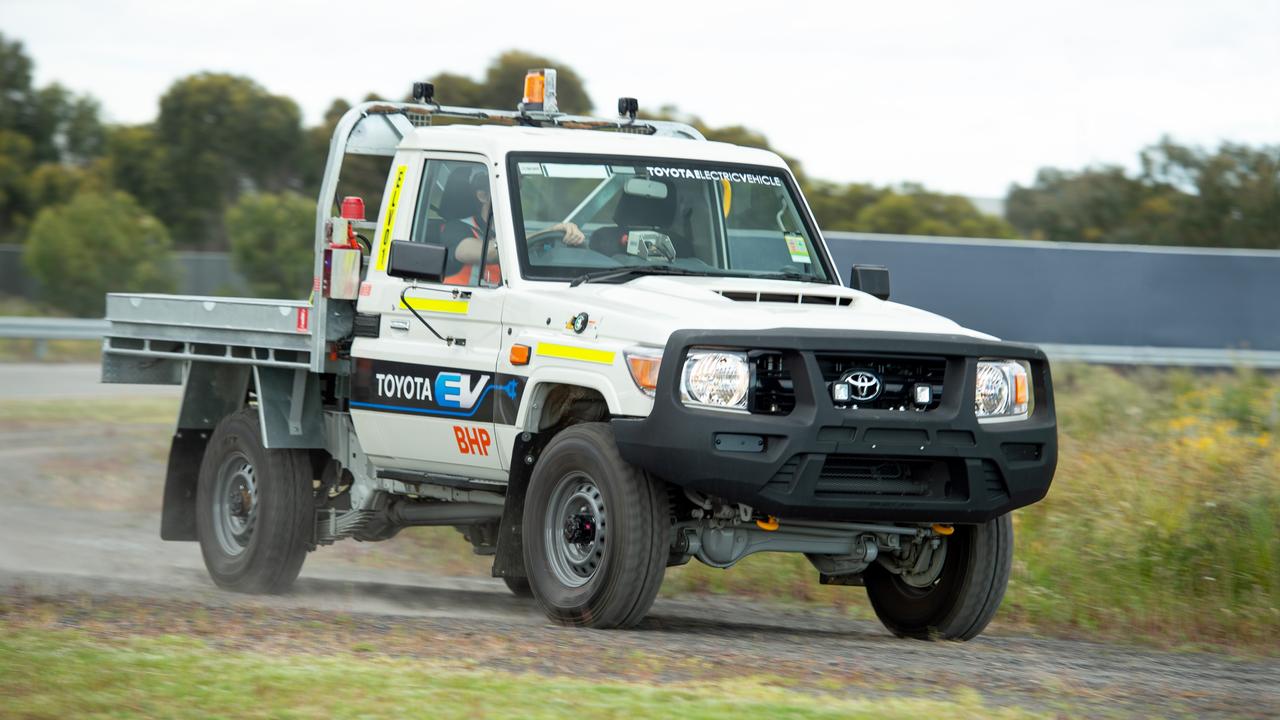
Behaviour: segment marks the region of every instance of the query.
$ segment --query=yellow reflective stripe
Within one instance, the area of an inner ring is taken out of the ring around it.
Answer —
[[[400,165],[397,169],[394,184],[389,199],[387,211],[380,237],[380,242],[377,266],[378,271],[385,271],[389,255],[393,229],[401,191],[408,165]]]
[[[536,348],[536,354],[545,357],[560,358],[602,364],[613,364],[616,354],[612,351],[586,348],[575,346],[539,342]]]
[[[416,310],[436,313],[465,314],[469,313],[469,301],[456,299],[411,298],[407,298],[399,304],[401,309],[410,308]]]

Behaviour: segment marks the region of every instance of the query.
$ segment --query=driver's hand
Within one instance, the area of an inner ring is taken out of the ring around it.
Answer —
[[[559,223],[547,229],[564,232],[562,240],[565,245],[574,247],[583,245],[586,239],[585,235],[577,225],[573,223]]]

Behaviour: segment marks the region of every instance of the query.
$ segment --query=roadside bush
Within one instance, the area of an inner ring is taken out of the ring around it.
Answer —
[[[1058,389],[1062,441],[1057,478],[1045,501],[1014,513],[1018,547],[1006,611],[1032,623],[1162,636],[1175,641],[1203,641],[1273,647],[1280,638],[1280,452],[1275,439],[1280,423],[1280,381],[1257,373],[1213,374],[1181,371],[1122,374],[1105,368],[1072,368]]]
[[[67,204],[42,209],[31,227],[24,251],[24,263],[41,284],[44,299],[51,305],[76,316],[99,317],[104,313],[105,293],[111,291],[172,292],[174,288],[170,237],[162,223],[144,211],[130,195],[118,191],[106,193],[88,192],[77,193]]]
[[[287,192],[277,194],[264,193],[244,196],[226,212],[226,221],[233,264],[247,279],[253,292],[260,297],[304,298],[311,288],[315,202],[295,193]]]

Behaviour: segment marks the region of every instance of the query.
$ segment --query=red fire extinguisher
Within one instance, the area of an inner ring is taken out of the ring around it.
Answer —
[[[345,196],[341,203],[340,217],[347,221],[347,231],[345,239],[331,238],[330,247],[359,249],[354,222],[365,220],[365,210],[362,198],[355,196]]]

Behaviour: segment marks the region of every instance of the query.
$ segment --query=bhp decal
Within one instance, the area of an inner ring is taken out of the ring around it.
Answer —
[[[454,426],[453,430],[460,454],[471,455],[488,456],[491,443],[490,433],[483,428],[476,428],[464,426]]]

